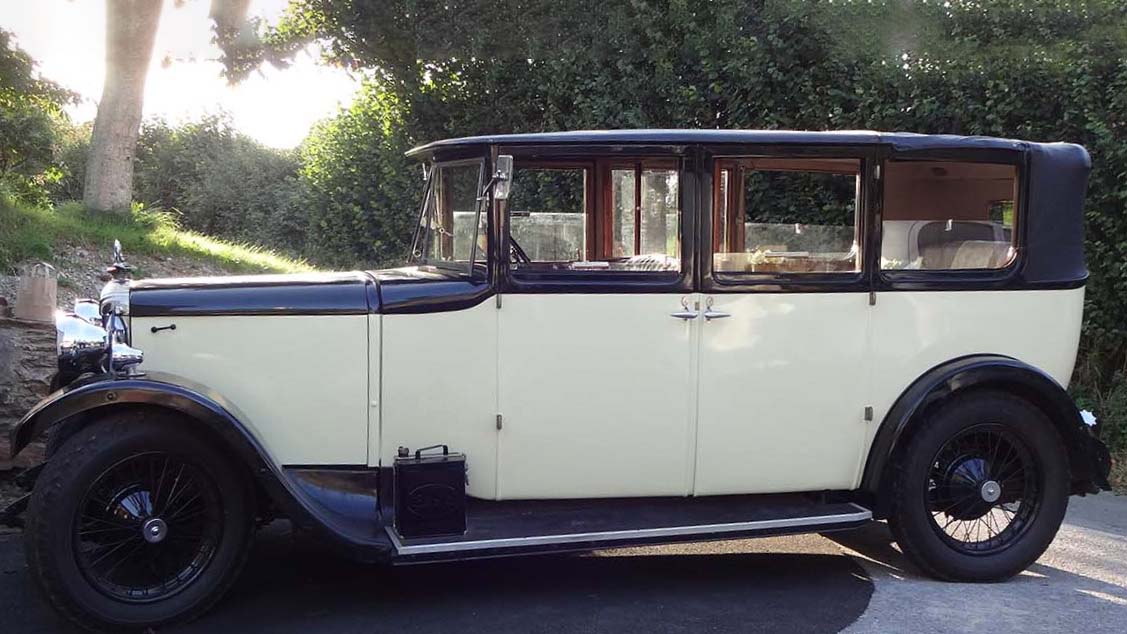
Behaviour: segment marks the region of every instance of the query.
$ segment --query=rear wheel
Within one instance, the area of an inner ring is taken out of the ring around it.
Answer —
[[[194,434],[182,421],[170,420],[150,411],[121,412],[84,428],[66,440],[46,465],[33,493],[26,535],[26,554],[34,578],[54,607],[82,627],[110,630],[150,627],[195,618],[212,606],[233,581],[246,558],[254,518],[248,481],[216,448]]]
[[[928,417],[911,440],[897,468],[895,511],[889,521],[902,550],[927,573],[940,578],[961,581],[996,581],[1015,575],[1033,563],[1051,543],[1064,517],[1069,491],[1068,458],[1057,431],[1041,411],[1020,398],[1001,392],[979,392],[957,397]]]

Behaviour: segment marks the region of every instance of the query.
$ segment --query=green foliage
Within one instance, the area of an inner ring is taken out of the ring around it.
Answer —
[[[47,187],[62,176],[54,163],[57,131],[66,121],[61,107],[75,99],[75,95],[53,83],[39,77],[32,59],[12,42],[12,34],[0,28],[0,188],[7,194],[34,203],[45,203],[47,199]]]
[[[408,250],[422,189],[421,171],[403,155],[412,144],[402,117],[400,105],[391,94],[373,82],[362,90],[351,107],[315,128],[301,149],[302,177],[309,189],[307,208],[309,224],[307,250],[316,261],[339,267],[373,266],[402,263]]]
[[[303,252],[306,227],[304,185],[298,178],[298,158],[295,152],[269,149],[234,131],[227,117],[215,114],[175,128],[160,120],[147,122],[142,128],[135,161],[134,198],[148,205],[170,210],[178,214],[180,224],[190,230],[242,241],[252,241],[263,246],[295,253]]]

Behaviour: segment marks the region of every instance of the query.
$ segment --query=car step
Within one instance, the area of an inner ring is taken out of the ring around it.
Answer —
[[[689,498],[647,498],[587,500],[493,501],[470,500],[466,513],[467,530],[463,535],[441,537],[403,538],[392,525],[385,528],[394,548],[394,563],[409,563],[583,550],[634,545],[714,540],[848,529],[862,525],[873,518],[870,510],[852,502],[825,503],[804,495],[750,495]]]

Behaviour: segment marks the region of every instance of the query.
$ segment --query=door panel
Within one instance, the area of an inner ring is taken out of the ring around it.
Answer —
[[[516,499],[684,495],[690,492],[693,394],[692,342],[695,323],[670,316],[681,308],[682,295],[658,294],[506,294],[499,315],[499,398],[505,426],[500,433],[499,498]]]
[[[491,300],[464,310],[424,314],[382,315],[382,400],[380,419],[379,455],[384,466],[391,466],[400,445],[413,451],[427,445],[448,444],[452,451],[466,453],[468,473],[468,495],[491,500],[496,494],[497,309]]]
[[[700,495],[848,489],[854,486],[866,430],[864,415],[870,366],[866,355],[870,310],[865,293],[824,293],[748,294],[713,295],[713,309],[731,315],[701,324],[701,340],[695,494]]]

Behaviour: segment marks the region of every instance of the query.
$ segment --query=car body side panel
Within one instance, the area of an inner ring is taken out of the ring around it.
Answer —
[[[867,354],[870,312],[867,293],[744,293],[710,295],[715,309],[731,316],[702,323],[695,493],[699,495],[770,493],[850,488],[861,457],[865,437],[864,408],[868,391],[870,359]]]
[[[244,423],[263,444],[275,464],[318,465],[322,464],[361,465],[368,463],[368,315],[304,315],[242,316],[219,315],[211,316],[132,317],[133,344],[146,353],[142,370],[171,372],[215,389],[245,414]],[[175,324],[176,329],[151,331]]]
[[[1066,290],[945,292],[939,291],[878,293],[873,315],[873,339],[870,354],[873,370],[872,403],[875,421],[883,421],[896,401],[914,381],[930,369],[950,360],[970,355],[995,354],[1014,358],[1046,373],[1063,387],[1067,387],[1075,361],[1082,319],[1084,288]],[[880,426],[874,423],[868,429],[867,450]],[[852,487],[860,486],[861,471]]]
[[[504,296],[500,319],[500,406],[506,422],[500,434],[499,493],[505,499],[544,499],[687,495],[691,493],[694,384],[693,360],[694,330],[701,320],[683,320],[670,315],[681,310],[682,293],[670,294],[513,294]]]
[[[380,443],[378,454],[383,466],[392,466],[398,447],[406,447],[412,452],[428,445],[447,444],[451,451],[466,453],[468,480],[467,494],[490,500],[496,496],[497,415],[497,308],[493,302],[483,302],[467,309],[431,313],[382,315],[382,364],[383,368]]]

